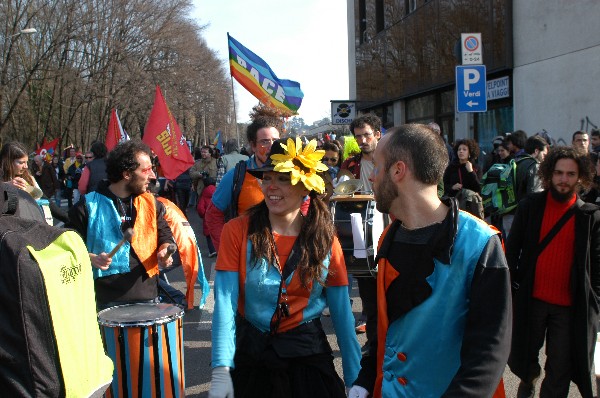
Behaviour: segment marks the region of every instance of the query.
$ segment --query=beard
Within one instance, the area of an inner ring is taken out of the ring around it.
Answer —
[[[573,197],[576,193],[576,187],[574,187],[570,190],[567,192],[563,192],[565,193],[559,192],[552,184],[550,187],[550,192],[552,196],[557,202],[564,203],[568,201],[573,198]]]
[[[398,191],[397,186],[392,183],[389,179],[385,179],[379,184],[375,190],[375,195],[376,207],[379,212],[389,214],[389,211],[393,202],[398,196]]]

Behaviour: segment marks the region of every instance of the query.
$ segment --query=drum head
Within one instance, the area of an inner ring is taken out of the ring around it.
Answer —
[[[184,310],[180,307],[172,304],[164,303],[137,303],[133,304],[121,305],[104,309],[98,313],[98,321],[100,325],[114,327],[128,327],[151,326],[151,325],[168,323],[184,315]]]

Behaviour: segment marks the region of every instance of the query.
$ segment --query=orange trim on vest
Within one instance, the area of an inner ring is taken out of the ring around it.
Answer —
[[[157,197],[157,200],[161,202],[165,207],[166,212],[164,217],[170,228],[175,241],[177,245],[181,260],[183,270],[186,281],[186,294],[187,308],[192,309],[194,305],[194,287],[198,272],[199,266],[197,241],[195,237],[186,232],[186,228],[191,228],[191,226],[186,227],[182,224],[188,221],[182,211],[174,203],[163,197]]]
[[[389,325],[389,321],[387,309],[386,294],[386,289],[399,274],[393,267],[389,266],[389,262],[385,259],[380,259],[378,263],[377,288],[377,305],[378,311],[377,324],[377,336],[378,340],[377,351],[377,358],[376,379],[373,394],[373,398],[380,398],[382,393],[382,386],[383,374],[382,369],[385,350],[385,344],[387,332]],[[385,228],[380,237],[378,245],[378,252],[381,248],[381,245],[392,224]]]
[[[156,204],[154,196],[147,192],[134,198],[133,203],[137,213],[131,245],[146,270],[147,276],[152,277],[158,274],[157,243],[158,231],[156,215]]]

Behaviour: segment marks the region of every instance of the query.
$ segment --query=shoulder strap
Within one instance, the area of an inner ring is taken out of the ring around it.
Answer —
[[[538,257],[550,242],[575,213],[576,207],[575,202],[563,215],[553,227],[546,235],[536,248],[537,252],[536,258]]]
[[[238,213],[238,202],[243,183],[246,170],[247,166],[246,161],[242,160],[235,165],[234,171],[234,177],[232,187],[232,197],[229,208],[228,217],[230,219],[237,217]]]
[[[18,193],[11,189],[7,189],[6,191],[5,189],[5,195],[6,209],[5,213],[13,215],[16,214],[18,203]]]

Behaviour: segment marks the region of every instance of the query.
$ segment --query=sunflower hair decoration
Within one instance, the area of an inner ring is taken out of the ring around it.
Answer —
[[[275,165],[274,172],[290,172],[292,185],[296,185],[300,180],[308,190],[313,190],[320,194],[325,191],[325,184],[323,178],[316,173],[325,171],[329,168],[320,161],[325,154],[325,150],[316,150],[317,142],[314,138],[303,149],[301,139],[297,136],[295,141],[288,137],[287,144],[279,143],[285,152],[284,154],[274,154],[270,156],[273,164]]]

